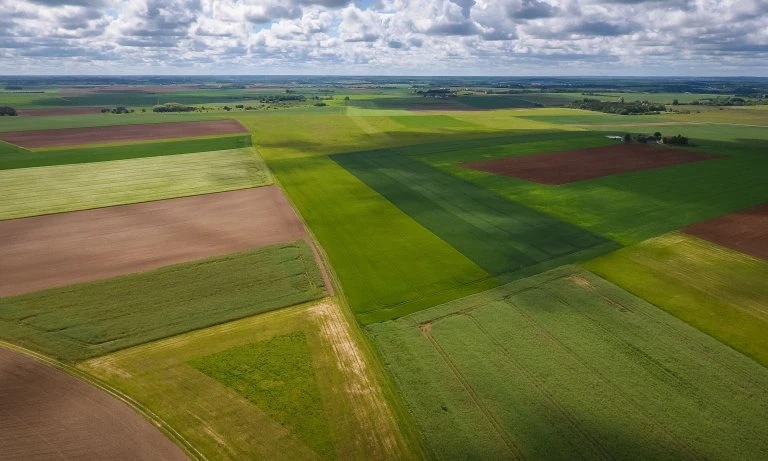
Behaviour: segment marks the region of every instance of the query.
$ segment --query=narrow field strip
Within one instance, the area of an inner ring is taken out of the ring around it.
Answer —
[[[215,120],[213,121],[203,121],[128,125],[119,125],[100,127],[70,128],[43,130],[6,132],[0,133],[0,139],[27,148],[77,146],[87,144],[100,144],[114,142],[124,142],[178,138],[194,136],[224,135],[229,134],[247,133],[246,129],[236,120]]]
[[[145,404],[166,421],[205,456],[213,460],[268,459],[280,460],[357,459],[385,460],[414,458],[389,406],[381,386],[349,323],[332,300],[326,299],[254,316],[131,348],[81,363],[77,367],[96,376]]]
[[[311,250],[304,241],[278,244],[242,253],[171,266],[142,273],[0,299],[0,338],[66,361],[81,360],[135,345],[263,312],[320,298],[326,294],[323,281]]]
[[[64,165],[0,171],[0,188],[4,194],[4,199],[0,205],[0,220],[79,210],[241,189],[271,184],[272,180],[265,164],[252,148],[219,151],[73,165]]]
[[[714,459],[763,460],[768,454],[768,426],[765,419],[768,409],[768,369],[659,309],[588,272],[567,266],[391,321],[367,327],[423,433],[436,459],[485,458],[645,460]],[[500,437],[494,436],[494,427],[501,427],[519,450],[519,455],[507,448]]]

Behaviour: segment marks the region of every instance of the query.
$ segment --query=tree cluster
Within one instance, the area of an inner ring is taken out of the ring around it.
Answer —
[[[17,112],[14,108],[6,106],[0,106],[0,116],[18,116]]]
[[[157,105],[152,108],[153,112],[191,112],[197,110],[194,106],[188,106],[178,103],[170,102],[161,105]]]
[[[107,108],[103,108],[101,109],[101,113],[123,114],[132,113],[135,111],[131,108],[130,110],[123,106],[118,106],[112,109]]]
[[[586,110],[597,111],[607,113],[623,115],[629,115],[652,114],[663,112],[667,109],[663,104],[654,103],[646,101],[624,102],[605,102],[597,99],[585,98],[583,100],[570,103],[569,107]]]
[[[663,139],[663,143],[665,144],[680,145],[688,145],[690,140],[686,137],[678,134],[679,135],[664,137]]]

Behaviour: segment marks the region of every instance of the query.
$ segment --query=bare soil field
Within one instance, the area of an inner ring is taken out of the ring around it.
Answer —
[[[0,296],[8,296],[157,268],[162,266],[236,252],[275,243],[290,242],[307,237],[304,228],[279,188],[271,185],[257,188],[136,204],[4,221],[0,223]]]
[[[24,109],[17,110],[19,116],[51,116],[72,115],[93,114],[97,114],[101,112],[101,107],[58,107],[56,108]]]
[[[53,147],[152,140],[247,133],[246,129],[236,120],[217,120],[213,121],[205,121],[128,125],[25,131],[1,133],[0,139],[27,148]]]
[[[588,148],[560,152],[546,153],[517,157],[509,157],[485,161],[465,163],[461,165],[466,168],[513,177],[544,184],[556,185],[597,178],[622,173],[639,171],[716,158],[715,155],[689,151],[680,149],[633,144],[618,144],[600,147]]]
[[[683,231],[688,234],[719,244],[762,259],[768,260],[768,204],[763,204],[752,208],[729,214],[710,220],[702,222],[686,227]]]
[[[187,460],[185,453],[152,424],[126,404],[100,389],[23,354],[0,347],[0,459],[5,461],[20,460],[26,461],[59,459],[74,460]]]

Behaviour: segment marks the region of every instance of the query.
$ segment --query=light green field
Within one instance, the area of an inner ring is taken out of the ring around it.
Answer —
[[[399,420],[386,399],[386,381],[371,363],[360,336],[331,300],[284,309],[129,349],[82,363],[79,367],[105,381],[137,400],[157,414],[194,446],[206,460],[268,459],[280,460],[347,459],[369,460],[414,459],[418,451],[398,426]]]
[[[317,299],[325,294],[324,284],[310,249],[304,241],[263,247],[249,252],[207,259],[192,263],[180,264],[145,272],[0,299],[0,338],[66,361],[82,360],[135,345],[271,310]]]
[[[567,266],[393,321],[367,327],[424,435],[433,456],[438,459],[542,459],[677,460],[681,459],[762,460],[768,456],[768,369],[648,303],[583,270]]]
[[[129,114],[88,114],[57,116],[11,117],[0,117],[0,132],[23,131],[47,129],[76,128],[98,126],[131,125],[149,123],[167,123],[218,119],[226,116],[219,114],[193,113],[155,113],[150,111],[145,113],[137,112]]]
[[[646,241],[585,263],[586,268],[683,320],[737,350],[768,366],[768,283],[768,262],[680,233],[672,233]]]
[[[7,219],[94,208],[255,187],[270,184],[271,177],[263,161],[252,148],[231,150],[71,165],[61,165],[0,171],[0,188],[4,193],[4,199],[0,204],[0,219]]]

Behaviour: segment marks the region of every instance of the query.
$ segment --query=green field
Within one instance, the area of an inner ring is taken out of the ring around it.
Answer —
[[[78,128],[96,126],[106,126],[180,122],[204,120],[212,120],[232,117],[221,114],[193,113],[172,113],[137,112],[128,114],[90,114],[55,116],[13,117],[0,117],[0,132],[25,131],[49,129]]]
[[[355,327],[348,322],[334,303],[325,301],[283,309],[125,350],[82,363],[80,367],[139,400],[181,433],[205,459],[218,460],[262,459],[290,460],[339,459],[417,459],[417,445],[402,432],[406,425],[390,410],[382,383],[387,383],[372,364]]]
[[[4,190],[5,200],[0,205],[0,219],[7,219],[94,208],[255,187],[271,183],[271,177],[263,162],[252,148],[231,150],[71,165],[63,165],[0,171],[0,189]]]
[[[200,152],[228,150],[250,147],[251,143],[250,135],[237,135],[233,136],[187,139],[157,142],[147,142],[113,146],[86,147],[37,151],[29,151],[0,141],[0,170],[70,164],[99,162]],[[5,146],[10,146],[16,150],[5,150]]]
[[[768,369],[670,315],[581,269],[564,267],[393,321],[367,327],[418,423],[434,457],[441,459],[636,459],[640,460],[717,459],[762,460],[767,456]]]
[[[768,284],[768,262],[680,233],[673,233],[649,240],[588,262],[584,267],[670,313],[737,350],[768,366]]]
[[[411,158],[388,151],[370,151],[354,154],[337,155],[332,158],[427,229],[458,250],[490,274],[510,279],[537,272],[617,248],[611,242],[571,225],[564,223],[443,172]]]
[[[325,294],[323,282],[308,245],[303,242],[268,246],[245,253],[207,259],[192,263],[175,265],[147,272],[0,299],[0,338],[66,361],[82,360],[153,340],[319,298]]]

